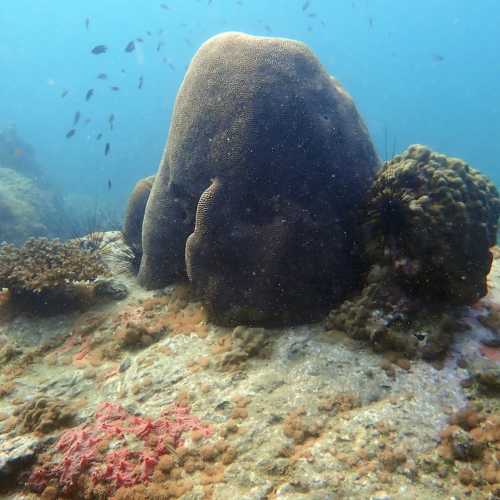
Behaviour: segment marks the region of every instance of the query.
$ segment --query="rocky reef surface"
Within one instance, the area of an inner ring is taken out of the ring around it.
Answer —
[[[179,284],[155,291],[142,290],[111,256],[124,250],[114,235],[105,258],[109,260],[111,284],[106,291],[128,288],[128,294],[115,294],[115,300],[94,303],[88,310],[49,317],[9,316],[1,308],[0,339],[0,488],[2,499],[73,498],[294,499],[361,498],[386,499],[497,498],[500,492],[500,407],[498,398],[500,383],[500,251],[495,248],[488,295],[473,306],[456,310],[461,326],[445,359],[432,364],[420,359],[409,360],[402,352],[375,353],[367,344],[329,326],[328,321],[286,328],[221,327],[209,323],[200,304],[192,299],[185,285]]]

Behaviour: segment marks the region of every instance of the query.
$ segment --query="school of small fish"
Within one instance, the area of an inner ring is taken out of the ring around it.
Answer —
[[[310,23],[307,27],[307,31],[312,31],[315,21],[326,27],[326,23],[317,13],[312,11],[314,0],[298,0],[300,9],[306,21]],[[146,30],[145,37],[140,36],[132,37],[122,50],[128,55],[137,50],[137,44],[147,44],[147,39],[155,37],[153,30]],[[77,132],[76,128],[82,116],[81,111],[76,111],[73,118],[72,128],[67,131],[65,135],[66,139],[71,139]],[[93,46],[90,50],[91,54],[97,56],[110,53],[113,49],[102,43]],[[160,29],[156,32],[160,39],[156,41],[156,52],[160,53],[165,45],[163,38],[164,29]],[[175,71],[176,67],[168,57],[162,56],[161,61],[169,67],[171,71]],[[439,53],[432,53],[431,58],[434,63],[441,63],[446,59]],[[85,101],[89,102],[96,93],[94,87],[88,89],[85,95]],[[108,118],[109,132],[113,131],[115,123],[115,116],[112,112]],[[163,11],[171,13],[175,9],[166,3],[160,3],[159,7]],[[84,21],[85,31],[92,32],[91,17],[86,17]],[[108,139],[104,147],[104,156],[107,157],[111,152],[111,143]],[[144,84],[144,78],[141,73],[138,77],[136,89],[141,90]],[[273,34],[273,28],[268,24],[264,24],[260,21],[262,29],[269,34]],[[365,17],[369,30],[374,29],[374,20],[372,16]],[[97,80],[108,81],[108,73],[102,72],[96,75]],[[111,92],[120,92],[120,86],[113,84],[108,87]],[[71,91],[66,88],[61,90],[60,97],[65,98]],[[95,137],[96,142],[104,138],[105,132],[99,132]],[[359,1],[351,1],[352,10],[357,10]],[[186,45],[190,47],[194,46],[189,38],[183,38]],[[83,124],[88,125],[91,121],[91,117],[85,117]],[[243,0],[235,0],[238,6],[243,6]],[[214,0],[207,0],[208,7],[212,4]],[[108,180],[108,190],[111,189],[111,180]],[[125,74],[126,70],[122,68],[120,73]],[[102,89],[98,87],[97,91],[98,95]],[[195,0],[199,3],[204,0]],[[180,26],[187,26],[185,23]]]

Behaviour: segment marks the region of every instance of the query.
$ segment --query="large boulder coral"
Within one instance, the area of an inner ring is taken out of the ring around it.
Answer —
[[[498,191],[489,180],[462,160],[434,152],[422,145],[413,145],[401,154],[396,156],[378,172],[370,194],[367,220],[365,225],[367,242],[366,252],[371,263],[384,263],[392,266],[395,277],[409,293],[430,301],[455,304],[472,304],[487,293],[486,277],[490,270],[492,259],[490,249],[496,241],[500,202]]]
[[[258,322],[308,319],[342,297],[356,280],[358,272],[353,258],[355,215],[367,192],[378,164],[378,159],[366,129],[350,97],[336,80],[329,75],[306,45],[292,40],[252,36],[241,33],[224,33],[210,39],[198,50],[189,67],[176,99],[167,145],[145,212],[142,237],[143,253],[138,281],[147,288],[160,287],[186,276],[186,264],[195,289],[205,301],[212,320],[223,322]]]
[[[123,240],[130,250],[130,254],[133,259],[133,268],[138,267],[142,258],[142,228],[147,201],[148,201],[155,176],[149,176],[138,181],[134,187],[128,201],[123,228]]]

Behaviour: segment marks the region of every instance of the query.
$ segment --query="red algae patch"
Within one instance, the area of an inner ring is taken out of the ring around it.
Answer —
[[[479,350],[480,350],[481,354],[487,358],[494,361],[500,362],[500,348],[496,347],[491,347],[484,345],[482,345]]]
[[[183,433],[195,431],[208,438],[213,432],[212,428],[191,414],[188,406],[176,404],[166,410],[156,419],[131,415],[121,405],[107,402],[100,405],[97,409],[94,422],[81,425],[63,433],[52,450],[45,454],[42,463],[32,471],[27,484],[33,492],[42,493],[48,488],[56,488],[57,494],[77,498],[111,497],[119,489],[123,498],[127,497],[122,490],[149,483],[156,471],[160,474],[165,470],[165,463],[172,457],[176,458],[184,443]]]

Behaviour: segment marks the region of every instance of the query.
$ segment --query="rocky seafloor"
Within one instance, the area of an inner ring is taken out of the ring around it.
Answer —
[[[320,323],[280,329],[224,328],[207,323],[201,305],[191,300],[184,284],[149,293],[138,287],[132,276],[116,272],[112,291],[120,300],[104,301],[86,311],[46,318],[19,315],[0,319],[0,497],[12,499],[37,498],[75,498],[294,499],[374,498],[378,499],[500,498],[500,353],[496,328],[500,323],[500,255],[497,250],[489,282],[489,295],[464,312],[464,328],[458,333],[446,359],[438,363],[407,359],[398,353],[376,354],[370,347]],[[158,441],[170,435],[160,453]],[[177,425],[175,437],[168,433]]]

